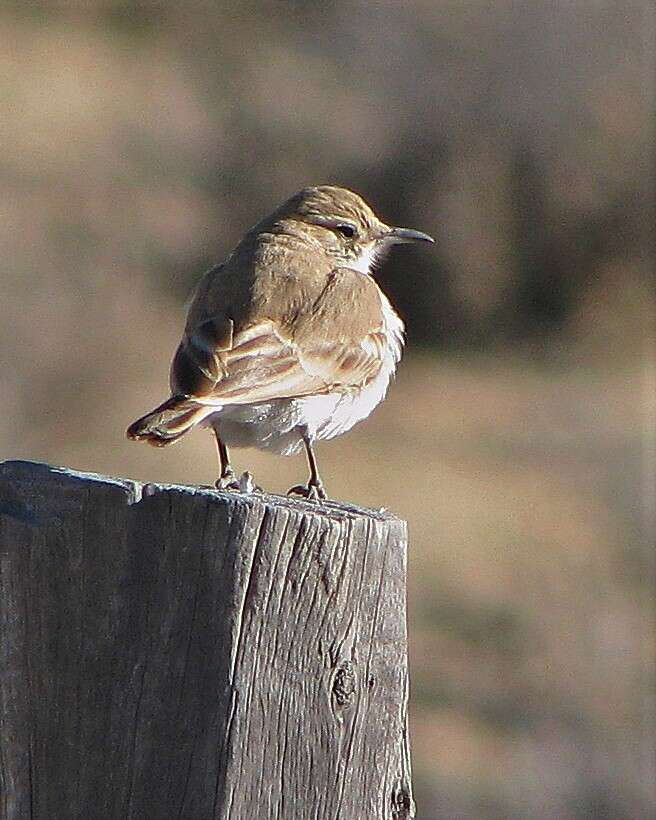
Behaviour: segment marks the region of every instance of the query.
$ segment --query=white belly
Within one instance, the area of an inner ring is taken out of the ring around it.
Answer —
[[[375,407],[383,400],[401,355],[403,340],[403,323],[393,310],[385,296],[381,293],[387,342],[382,366],[376,377],[363,389],[346,393],[333,393],[296,399],[279,400],[265,404],[223,408],[207,420],[211,424],[216,421],[222,438],[228,446],[243,447],[254,447],[287,455],[299,452],[303,445],[299,430],[305,427],[313,440],[330,439],[347,431],[360,421],[368,417]]]

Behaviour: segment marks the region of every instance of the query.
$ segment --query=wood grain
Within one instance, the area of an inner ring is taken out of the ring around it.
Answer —
[[[2,818],[43,820],[105,818],[215,820],[265,818],[330,819],[406,818],[413,815],[407,726],[406,525],[388,513],[261,494],[241,495],[191,487],[141,484],[25,462],[0,464],[0,761]]]

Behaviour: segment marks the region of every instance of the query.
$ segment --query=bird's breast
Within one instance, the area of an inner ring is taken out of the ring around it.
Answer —
[[[368,417],[375,408],[384,398],[401,356],[404,336],[404,326],[402,321],[393,309],[385,295],[380,292],[384,318],[384,333],[386,342],[383,348],[383,357],[378,374],[361,389],[341,394],[330,394],[324,397],[320,396],[301,399],[305,404],[305,413],[317,420],[316,435],[317,439],[329,439],[346,432],[359,422]],[[331,400],[323,403],[319,399]]]

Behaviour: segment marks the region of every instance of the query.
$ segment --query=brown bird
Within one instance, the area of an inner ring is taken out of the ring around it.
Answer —
[[[312,443],[344,433],[369,414],[383,399],[402,353],[404,325],[371,275],[374,263],[394,243],[434,240],[425,233],[383,224],[359,195],[337,186],[306,187],[251,229],[223,263],[206,272],[195,291],[182,340],[173,359],[170,374],[171,398],[128,427],[127,436],[165,447],[198,425],[212,426],[216,437],[221,471],[216,487],[239,489],[229,458],[228,446],[253,447],[288,455],[305,448],[311,474],[307,485],[290,489],[314,500],[326,498]]]

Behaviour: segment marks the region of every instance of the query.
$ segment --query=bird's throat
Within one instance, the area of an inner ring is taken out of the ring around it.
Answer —
[[[353,259],[348,263],[348,267],[366,275],[370,275],[373,271],[376,262],[379,256],[379,252],[375,245],[372,244],[363,248],[360,254]]]

